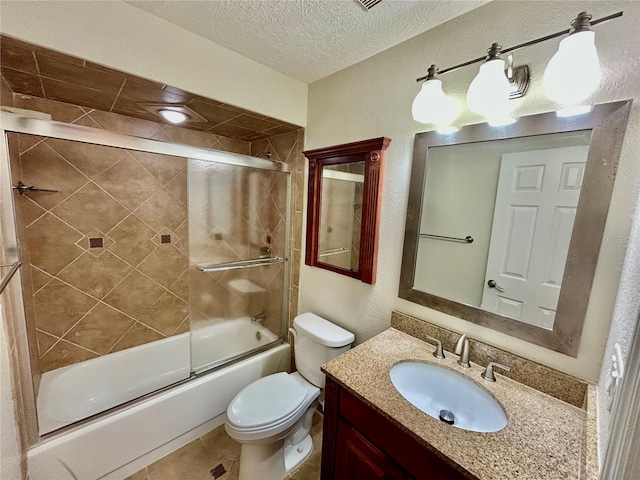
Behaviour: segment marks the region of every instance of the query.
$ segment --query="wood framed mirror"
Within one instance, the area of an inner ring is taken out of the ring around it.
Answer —
[[[385,152],[392,139],[382,137],[361,141],[302,152],[309,160],[306,250],[305,260],[306,264],[358,279],[369,284],[375,284],[376,274],[379,223],[382,194],[382,182]]]
[[[555,112],[521,117],[516,124],[495,129],[486,124],[469,125],[450,135],[429,132],[416,134],[415,139],[399,291],[399,297],[571,356],[577,355],[606,221],[631,102],[630,100],[597,105],[588,113],[571,117],[558,117]]]

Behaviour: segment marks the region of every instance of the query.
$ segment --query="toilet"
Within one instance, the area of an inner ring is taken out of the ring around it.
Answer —
[[[312,313],[304,313],[294,318],[294,328],[289,329],[294,339],[296,367],[298,371],[290,374],[282,372],[263,377],[247,386],[236,395],[228,407],[225,428],[229,436],[241,444],[239,480],[281,480],[311,454],[313,448],[310,433],[312,419],[326,378],[320,369],[321,365],[350,349],[355,337],[352,333]]]

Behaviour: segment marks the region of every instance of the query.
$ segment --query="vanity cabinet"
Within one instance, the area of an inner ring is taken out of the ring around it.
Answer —
[[[345,389],[338,383],[326,377],[321,474],[321,480],[459,480],[477,478],[472,475],[463,474],[396,425]]]

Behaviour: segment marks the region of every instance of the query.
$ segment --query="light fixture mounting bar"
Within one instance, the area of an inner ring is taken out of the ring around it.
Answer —
[[[529,46],[568,34],[571,29],[569,28],[556,33],[535,39],[512,47],[506,48],[501,50],[501,54],[505,54]],[[486,55],[448,68],[438,70],[438,74],[444,74],[461,68],[466,66],[485,61],[486,59]],[[623,11],[618,12],[590,22],[591,26],[594,26],[607,21],[618,18],[623,16]],[[416,82],[420,82],[426,80],[428,76],[423,76],[416,79]]]

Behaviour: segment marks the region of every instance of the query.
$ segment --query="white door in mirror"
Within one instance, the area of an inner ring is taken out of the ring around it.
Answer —
[[[501,163],[482,303],[482,309],[552,330],[584,172],[589,147],[585,145],[503,154]]]

